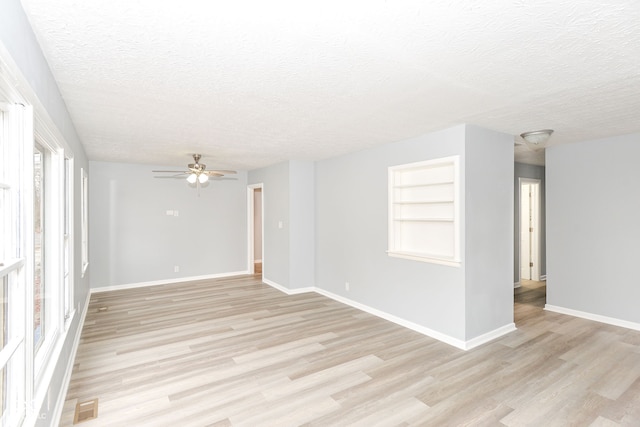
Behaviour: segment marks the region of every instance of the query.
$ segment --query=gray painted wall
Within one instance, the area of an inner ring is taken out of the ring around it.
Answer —
[[[264,233],[263,278],[290,290],[314,286],[315,215],[314,162],[288,161],[276,165],[249,172],[248,180],[249,184],[263,183]],[[283,228],[278,228],[281,221]]]
[[[318,162],[316,168],[316,286],[333,293],[461,340],[465,340],[465,287],[464,268],[460,268],[389,257],[386,252],[388,248],[388,167],[459,154],[464,165],[465,126],[459,126],[412,139]],[[345,291],[345,282],[350,282],[350,291]],[[461,178],[464,184],[464,169]]]
[[[263,278],[288,288],[290,284],[289,259],[290,235],[289,200],[289,162],[284,162],[268,167],[248,172],[248,184],[263,184],[263,212],[264,216],[263,243]],[[278,227],[279,222],[282,222],[282,228]]]
[[[74,191],[76,195],[80,195],[80,168],[89,168],[86,155],[72,123],[64,102],[22,8],[19,0],[0,0],[0,41],[9,53],[17,65],[53,121],[64,137],[74,155],[74,166],[75,174]],[[89,274],[91,274],[91,266],[86,277],[82,278],[81,269],[80,196],[75,198],[74,214],[75,220],[74,229],[74,294],[76,314],[70,326],[49,387],[48,396],[51,402],[50,408],[46,398],[38,413],[42,417],[37,420],[37,426],[49,426],[54,424],[53,415],[54,405],[60,396],[67,364],[71,356],[73,341],[81,329],[80,319],[89,291]]]
[[[412,139],[318,162],[316,166],[316,286],[325,290],[457,339],[464,341],[513,323],[513,292],[512,287],[513,137],[471,126],[458,126]],[[387,170],[390,166],[456,155],[460,155],[461,177],[461,190],[465,197],[462,203],[462,267],[453,267],[389,257],[386,253],[388,234],[388,193]],[[345,291],[345,282],[349,282],[351,290]]]
[[[520,198],[519,185],[519,178],[524,178],[537,179],[541,181],[540,188],[540,275],[546,275],[546,190],[545,167],[541,166],[518,163],[515,163],[514,170],[514,257],[513,261],[514,265],[514,283],[520,282],[520,252],[519,229]]]
[[[640,133],[618,137],[549,147],[546,154],[547,200],[547,304],[633,322],[640,323],[640,311],[637,306],[640,299],[637,268],[640,251],[640,222],[638,218],[640,210],[640,192],[637,187],[640,182],[640,171],[637,160],[640,156]]]
[[[176,167],[100,162],[91,162],[89,184],[91,189],[90,208],[90,265],[92,269],[91,288],[209,275],[247,271],[247,200],[245,172],[218,180],[212,179],[200,189],[200,194],[183,179],[160,179],[150,170],[163,169],[172,170]],[[178,211],[178,216],[167,216],[168,211]],[[179,272],[174,272],[174,266],[179,266]]]
[[[291,288],[309,287],[314,286],[315,280],[315,164],[311,162],[291,161],[289,166],[290,176],[290,199],[289,203],[291,231],[290,236],[290,284]]]
[[[512,241],[513,183],[514,165],[513,136],[499,133],[474,126],[466,126],[465,174],[465,234],[466,336],[467,340],[504,326],[513,323],[513,295],[512,270],[513,248]]]

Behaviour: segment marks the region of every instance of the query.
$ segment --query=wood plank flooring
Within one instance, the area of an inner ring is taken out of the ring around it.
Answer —
[[[99,398],[98,417],[81,426],[375,426],[640,426],[640,332],[544,311],[544,284],[531,281],[515,292],[515,317],[518,330],[481,347],[465,352],[314,293],[288,296],[261,283],[258,275],[92,294],[63,414],[61,426],[71,426],[76,402]]]

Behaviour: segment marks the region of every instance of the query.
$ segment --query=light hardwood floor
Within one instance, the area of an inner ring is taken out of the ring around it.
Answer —
[[[515,317],[518,330],[488,344],[465,352],[314,293],[288,296],[261,283],[258,275],[93,294],[72,375],[61,426],[72,425],[75,402],[99,398],[98,419],[79,424],[83,426],[254,426],[333,425],[516,426],[640,426],[640,332],[544,311],[544,285],[532,281],[516,291]]]

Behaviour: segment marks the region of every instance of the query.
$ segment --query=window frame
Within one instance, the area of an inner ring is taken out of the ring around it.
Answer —
[[[81,224],[81,249],[82,277],[85,277],[89,264],[88,221],[88,175],[85,169],[81,167],[80,172],[80,180],[81,216],[80,220]]]
[[[12,239],[19,243],[19,257],[10,261],[0,260],[5,265],[0,267],[0,278],[15,273],[15,279],[12,284],[18,302],[10,305],[10,309],[17,319],[22,339],[17,350],[12,353],[12,379],[19,381],[9,388],[14,398],[10,415],[6,410],[0,421],[1,425],[34,425],[39,415],[39,411],[46,399],[75,312],[74,278],[75,262],[74,242],[78,235],[74,221],[74,190],[79,187],[72,182],[78,176],[73,173],[74,153],[6,49],[0,44],[0,100],[5,110],[11,110],[10,155],[3,155],[0,164],[6,163],[17,175],[15,180],[16,206],[21,211],[14,223],[19,230],[12,235]],[[54,254],[48,254],[48,262],[54,263],[46,273],[52,277],[56,311],[53,321],[57,329],[39,359],[34,355],[33,336],[33,255],[33,184],[33,147],[36,140],[50,148],[55,158],[56,166],[51,170],[58,194],[50,197],[53,204],[50,210],[56,213],[51,220],[55,223],[54,241],[47,240],[48,250]],[[64,178],[64,159],[70,159],[70,177],[68,183],[70,190],[70,198],[63,202]],[[69,259],[64,259],[64,239],[68,239]],[[0,349],[0,363],[5,360],[8,353]],[[66,284],[64,273],[66,267],[69,274]],[[65,217],[69,222],[65,238]],[[65,204],[70,211],[64,213]],[[2,120],[8,120],[4,114]]]
[[[2,123],[0,147],[2,172],[0,178],[3,185],[1,190],[10,202],[4,205],[2,219],[5,236],[0,257],[0,280],[7,283],[7,306],[7,339],[0,351],[0,369],[6,370],[4,378],[8,381],[6,388],[8,403],[0,418],[0,425],[16,425],[27,416],[27,408],[25,403],[29,397],[29,389],[26,373],[29,369],[28,346],[26,319],[32,319],[28,314],[25,294],[28,287],[29,266],[27,230],[28,218],[31,212],[26,202],[25,188],[26,172],[22,167],[22,161],[30,158],[28,152],[31,146],[28,141],[32,139],[32,108],[3,101],[0,105],[2,112],[0,119]],[[5,86],[0,74],[0,98],[12,98],[4,93]]]

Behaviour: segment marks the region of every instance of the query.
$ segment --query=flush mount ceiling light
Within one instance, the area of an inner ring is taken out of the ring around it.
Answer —
[[[551,129],[545,129],[541,130],[533,131],[522,133],[520,136],[531,149],[536,150],[542,149],[545,145],[554,131]]]

